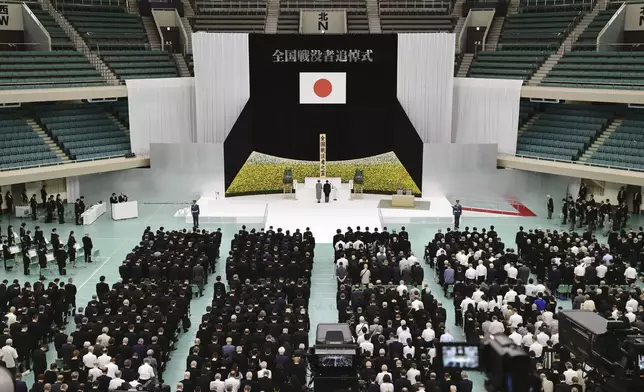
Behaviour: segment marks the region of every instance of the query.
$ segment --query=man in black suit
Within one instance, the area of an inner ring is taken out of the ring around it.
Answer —
[[[46,354],[48,350],[48,345],[43,343],[39,348],[33,351],[32,355],[33,367],[34,373],[36,376],[40,374],[44,374],[47,368],[47,361]]]
[[[105,282],[105,276],[100,276],[99,281],[100,282],[96,284],[96,292],[99,300],[101,301],[105,300],[104,299],[108,292],[109,294],[110,289],[109,285]]]
[[[60,224],[64,224],[64,216],[65,206],[63,200],[59,198],[59,199],[56,200],[56,205],[59,223]]]
[[[633,215],[635,215],[639,216],[640,214],[640,208],[642,200],[641,192],[640,191],[636,191],[633,195],[633,201],[632,199],[633,205]]]
[[[621,187],[617,195],[618,205],[620,205],[626,201],[626,192],[624,188],[625,187]]]
[[[127,202],[128,200],[128,199],[127,195],[126,195],[122,193],[121,193],[118,198],[118,202],[120,203]]]
[[[110,198],[110,203],[113,204],[117,204],[119,202],[117,197],[115,193],[112,193],[111,197]]]
[[[75,221],[76,225],[80,225],[80,216],[82,213],[80,205],[80,200],[81,199],[77,198],[74,205]]]
[[[191,212],[193,219],[193,226],[195,229],[199,227],[199,220],[200,208],[196,200],[193,200],[193,202],[191,206]]]
[[[44,209],[46,208],[47,198],[47,193],[45,184],[43,184],[40,191],[42,203],[42,208]]]
[[[323,190],[325,197],[325,203],[328,203],[331,191],[331,185],[327,179],[325,183],[323,186]]]
[[[90,263],[92,262],[91,257],[91,253],[93,248],[93,244],[91,239],[89,235],[89,233],[86,233],[82,240],[84,252],[85,261],[86,263]]]
[[[472,392],[473,388],[473,384],[471,380],[469,380],[467,373],[463,371],[461,374],[461,381],[459,382],[458,389],[459,392]]]
[[[547,195],[547,208],[548,214],[547,219],[552,219],[552,215],[554,211],[554,203],[552,197],[549,195]]]
[[[32,220],[37,220],[37,210],[38,202],[37,204],[36,194],[33,194],[29,202],[31,210]]]
[[[66,268],[65,270],[67,257],[67,252],[64,250],[63,245],[59,244],[59,245],[55,254],[59,272],[60,275],[66,275]]]

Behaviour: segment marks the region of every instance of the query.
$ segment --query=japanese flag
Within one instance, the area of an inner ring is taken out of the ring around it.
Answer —
[[[300,104],[346,104],[346,73],[342,72],[300,72]]]

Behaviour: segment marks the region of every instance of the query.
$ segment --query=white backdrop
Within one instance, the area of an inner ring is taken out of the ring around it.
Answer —
[[[455,35],[444,33],[400,33],[398,37],[397,82],[397,95],[398,99],[424,143],[451,143],[453,82],[455,46]]]
[[[69,177],[66,177],[66,192],[67,196],[66,197],[69,203],[74,203],[75,200],[81,196],[80,191],[80,184],[78,176],[73,176]]]
[[[453,116],[452,125],[452,142],[462,144],[497,144],[499,153],[515,155],[516,150],[520,95],[522,80],[483,79],[475,78],[454,78]]]
[[[196,88],[196,117],[197,121],[196,132],[198,143],[223,143],[245,105],[250,97],[249,62],[248,34],[242,33],[211,33],[199,32],[193,34],[192,39]]]
[[[195,100],[195,85],[194,78],[166,78],[162,79],[125,80],[128,93],[131,147],[133,153],[138,154],[149,155],[150,143],[192,143],[196,141]]]

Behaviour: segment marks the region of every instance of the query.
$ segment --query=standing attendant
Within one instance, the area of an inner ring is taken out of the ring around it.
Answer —
[[[327,179],[323,187],[323,191],[325,196],[325,203],[328,203],[331,191],[331,185]]]
[[[86,233],[82,240],[83,245],[85,262],[87,263],[91,263],[92,262],[91,257],[91,253],[93,248],[93,244],[91,239],[89,235],[89,233]]]
[[[552,215],[554,210],[554,203],[552,197],[549,195],[547,195],[547,207],[548,215],[547,219],[552,219]]]
[[[641,192],[639,191],[638,191],[633,194],[633,201],[632,199],[633,205],[633,215],[635,215],[639,216],[640,214],[640,208],[642,200]]]
[[[460,218],[462,214],[462,207],[460,204],[460,200],[456,200],[456,203],[452,207],[454,218],[454,229],[458,231],[460,224]]]
[[[195,229],[199,227],[199,220],[200,208],[196,200],[193,200],[193,202],[191,206],[191,212],[193,219],[193,226]]]
[[[36,194],[33,194],[30,200],[30,206],[31,210],[32,220],[37,220],[37,210],[38,202],[37,204]]]
[[[64,216],[65,206],[63,200],[59,198],[56,202],[59,224],[64,224]]]
[[[621,186],[620,190],[617,195],[618,205],[620,205],[626,201],[626,192],[623,186],[622,188]]]
[[[323,185],[322,185],[320,180],[318,180],[316,184],[316,195],[317,203],[320,203],[322,195]]]
[[[76,225],[80,225],[80,216],[82,212],[81,211],[80,200],[81,199],[77,198],[74,205],[75,221]]]
[[[70,263],[75,264],[76,255],[76,251],[75,246],[77,242],[74,235],[74,231],[71,231],[68,238],[67,244]]]
[[[59,246],[55,254],[59,272],[60,275],[66,275],[66,266],[67,254],[64,249],[62,245],[59,245]]]
[[[45,184],[43,182],[43,184],[40,191],[42,203],[42,208],[44,209],[46,208],[47,198],[47,193]]]
[[[24,189],[21,194],[21,201],[23,205],[27,205],[29,202],[29,198],[28,198],[26,189]]]
[[[7,191],[5,195],[5,201],[7,213],[9,221],[10,221],[13,213],[13,208],[14,204],[13,201],[13,197],[10,192],[11,191]]]

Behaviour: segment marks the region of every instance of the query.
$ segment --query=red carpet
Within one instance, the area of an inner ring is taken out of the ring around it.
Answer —
[[[514,198],[505,198],[511,204],[515,211],[510,211],[504,210],[481,208],[464,206],[461,208],[465,211],[479,212],[486,213],[511,216],[529,217],[533,217],[537,215],[524,205]]]

